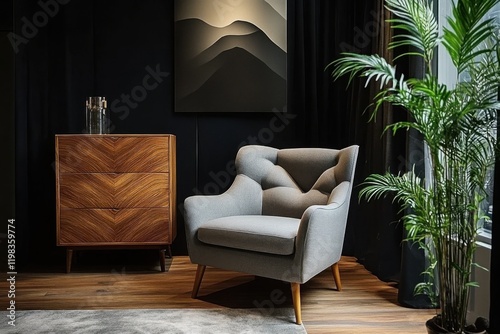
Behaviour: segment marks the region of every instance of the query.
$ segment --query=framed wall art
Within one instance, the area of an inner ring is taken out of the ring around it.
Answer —
[[[174,0],[175,12],[175,48],[174,52],[175,90],[175,111],[180,112],[270,112],[277,110],[286,110],[287,80],[287,7],[286,0]]]

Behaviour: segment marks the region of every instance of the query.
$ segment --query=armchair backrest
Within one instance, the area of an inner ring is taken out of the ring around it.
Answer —
[[[251,145],[240,148],[236,160],[236,167],[238,174],[243,174],[260,184],[262,191],[262,214],[267,215],[282,216],[300,218],[306,209],[312,205],[325,205],[329,203],[333,189],[345,181],[349,183],[345,188],[346,196],[350,196],[358,150],[358,146],[354,145],[340,150],[317,148],[300,148],[279,150],[274,148],[255,145]]]

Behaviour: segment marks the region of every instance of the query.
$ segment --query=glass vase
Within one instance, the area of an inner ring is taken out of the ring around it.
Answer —
[[[109,132],[107,110],[107,102],[105,97],[88,97],[86,101],[86,132],[89,134],[108,134]]]

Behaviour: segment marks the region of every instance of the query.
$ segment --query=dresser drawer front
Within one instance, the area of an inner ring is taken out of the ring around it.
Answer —
[[[114,174],[62,174],[60,177],[60,208],[101,208],[105,209],[132,208],[167,207],[169,202],[169,184],[168,179],[169,175],[165,173],[143,174],[136,173]]]
[[[57,137],[57,141],[59,160],[59,169],[61,173],[82,173],[105,172],[113,172],[115,163],[114,160],[114,143],[111,138],[105,137],[77,136],[64,136]]]
[[[169,172],[170,141],[168,136],[137,137],[133,136],[58,136],[57,141],[59,156],[59,168],[61,173],[92,173],[101,172],[105,173],[114,172],[124,173],[129,172],[136,173],[164,173]]]
[[[80,209],[66,209],[60,211],[59,237],[58,244],[61,245],[79,245],[77,244],[87,245],[90,243],[110,243],[114,241],[115,237],[115,224],[114,220],[115,214],[112,210],[106,210],[98,209],[94,210]]]
[[[72,246],[93,244],[97,245],[126,244],[171,244],[169,210],[168,208],[154,208],[142,209],[123,209],[119,210],[97,209],[69,209],[61,210],[60,216],[59,235],[59,245],[72,245]]]
[[[114,208],[115,188],[115,174],[62,174],[59,181],[60,187],[60,204],[61,208]]]
[[[115,171],[122,173],[165,173],[169,172],[169,137],[146,137],[142,138],[130,137],[121,137],[115,141]]]
[[[168,179],[169,175],[165,173],[144,174],[132,173],[127,173],[123,174],[117,174],[115,181],[115,195],[114,208],[133,208],[168,207],[169,199],[169,184]]]
[[[169,208],[152,208],[150,209],[124,209],[116,212],[115,219],[116,227],[115,231],[116,235],[115,242],[137,243],[146,243],[171,244],[169,213]]]

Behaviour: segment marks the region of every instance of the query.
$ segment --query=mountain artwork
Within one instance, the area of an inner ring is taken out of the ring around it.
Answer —
[[[286,0],[175,0],[175,110],[179,112],[269,112],[286,109],[287,63],[287,27]]]

